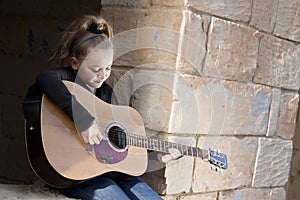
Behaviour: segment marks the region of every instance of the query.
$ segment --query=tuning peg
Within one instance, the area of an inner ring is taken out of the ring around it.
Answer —
[[[213,165],[211,165],[210,169],[213,171],[217,171],[217,167]]]
[[[220,168],[213,165],[211,165],[210,169],[213,171],[215,171],[221,174],[223,174],[223,169]]]
[[[221,174],[223,174],[223,169],[217,167],[217,170],[215,170]]]

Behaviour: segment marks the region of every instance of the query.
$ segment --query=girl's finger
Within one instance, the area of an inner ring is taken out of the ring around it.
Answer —
[[[94,144],[99,144],[100,142],[100,141],[97,136],[95,136],[92,138],[94,142]]]

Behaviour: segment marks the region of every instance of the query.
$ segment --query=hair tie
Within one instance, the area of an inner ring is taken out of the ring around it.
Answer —
[[[88,26],[87,30],[95,34],[101,34],[105,33],[106,30],[104,29],[104,25],[103,23],[99,24],[101,23],[90,22],[92,23]]]
[[[71,51],[76,48],[76,47],[89,40],[93,38],[101,35],[105,33],[106,31],[106,29],[104,29],[104,25],[102,22],[101,24],[99,23],[91,22],[88,26],[87,31],[88,31],[95,34],[96,35],[92,35],[85,38],[80,41],[76,44],[70,48]]]

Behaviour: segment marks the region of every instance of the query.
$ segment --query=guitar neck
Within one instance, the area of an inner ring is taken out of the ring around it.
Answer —
[[[203,159],[207,159],[208,157],[208,151],[206,150],[190,146],[185,145],[157,139],[139,135],[131,134],[127,134],[127,144],[131,146],[134,146],[144,148],[151,150],[168,153],[170,148],[174,148],[180,151],[182,155],[194,157],[198,157]]]

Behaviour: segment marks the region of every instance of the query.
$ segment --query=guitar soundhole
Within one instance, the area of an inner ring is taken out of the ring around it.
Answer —
[[[113,126],[109,129],[108,134],[108,138],[110,142],[113,146],[114,147],[118,149],[125,149],[127,145],[126,140],[126,134],[125,130],[118,126]]]

